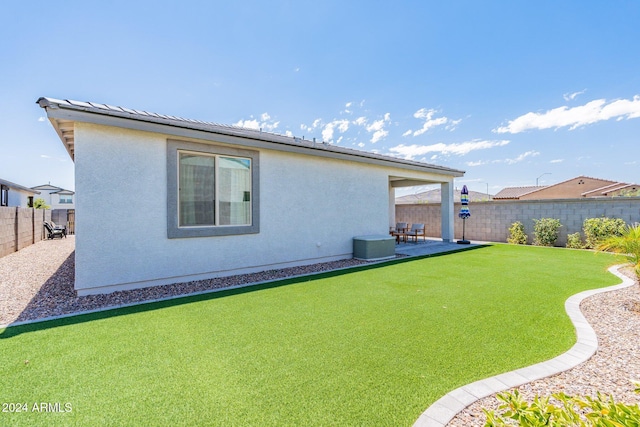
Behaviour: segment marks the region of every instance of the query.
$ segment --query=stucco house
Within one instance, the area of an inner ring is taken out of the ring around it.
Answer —
[[[5,207],[33,207],[34,197],[40,193],[39,191],[28,188],[0,178],[0,206]]]
[[[67,190],[50,184],[46,184],[32,187],[32,189],[40,192],[41,196],[50,207],[52,210],[61,209],[75,209],[74,201],[75,195],[75,191]]]
[[[555,184],[547,186],[507,187],[502,190],[493,197],[494,200],[534,200],[557,199],[568,199],[592,197],[620,197],[628,194],[637,195],[640,189],[640,185],[602,179],[583,176],[580,176]]]
[[[79,295],[102,293],[352,258],[354,236],[388,233],[389,226],[395,223],[395,187],[440,184],[442,192],[442,238],[450,242],[454,237],[453,179],[464,175],[464,171],[345,148],[320,142],[102,104],[45,98],[36,101],[43,108],[75,164],[76,191],[83,196],[76,201],[76,289]]]

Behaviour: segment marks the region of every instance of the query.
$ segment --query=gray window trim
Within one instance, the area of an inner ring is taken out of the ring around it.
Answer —
[[[259,233],[260,220],[259,215],[260,200],[259,193],[260,186],[259,177],[259,152],[257,151],[226,146],[200,143],[167,139],[167,232],[168,238],[185,238],[255,234]],[[229,226],[179,227],[178,216],[178,150],[198,152],[205,154],[215,154],[251,158],[251,173],[252,187],[251,191],[252,205],[252,225]]]

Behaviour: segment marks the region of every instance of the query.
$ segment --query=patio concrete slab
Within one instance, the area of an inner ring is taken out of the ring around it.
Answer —
[[[425,241],[421,240],[415,242],[401,243],[396,245],[396,254],[411,256],[422,256],[457,251],[479,246],[482,243],[476,242],[469,244],[458,244],[455,242],[446,242],[436,239],[426,239]]]

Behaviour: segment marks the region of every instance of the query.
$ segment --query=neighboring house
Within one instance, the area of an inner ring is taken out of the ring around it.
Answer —
[[[396,204],[441,204],[441,189],[433,189],[428,191],[402,196],[396,198]],[[492,197],[490,194],[473,191],[469,191],[469,202],[475,202],[490,201]],[[461,191],[458,189],[454,189],[454,202],[459,203],[461,200]]]
[[[34,196],[40,194],[40,192],[2,179],[0,179],[0,206],[7,207],[33,207]]]
[[[569,199],[591,197],[616,197],[628,195],[640,195],[640,185],[619,182],[589,177],[584,176],[581,176],[552,185],[546,186],[514,187],[508,187],[503,189],[492,198],[495,200],[534,200],[557,199]]]
[[[76,291],[82,295],[182,282],[351,258],[353,254],[353,237],[365,235],[388,235],[389,226],[395,223],[395,187],[440,184],[442,191],[442,239],[452,241],[454,237],[453,179],[464,175],[463,171],[286,136],[100,104],[44,98],[37,100],[49,119],[75,163],[76,191],[83,196],[76,201]]]
[[[47,205],[49,205],[51,210],[62,209],[75,209],[74,201],[75,195],[75,191],[68,190],[49,184],[36,186],[31,189],[36,190],[42,194],[40,197],[44,199]]]

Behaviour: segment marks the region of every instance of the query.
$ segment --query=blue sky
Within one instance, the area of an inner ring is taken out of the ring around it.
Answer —
[[[640,183],[640,46],[640,1],[576,1],[330,1],[120,1],[98,2],[86,1],[28,1],[3,4],[3,24],[0,28],[0,127],[3,131],[1,178],[29,187],[49,183],[74,190],[73,164],[44,113],[34,102],[41,96],[103,103],[225,124],[235,124],[385,154],[466,170],[465,176],[456,180],[456,186],[494,194],[504,187],[556,183],[580,175]]]

